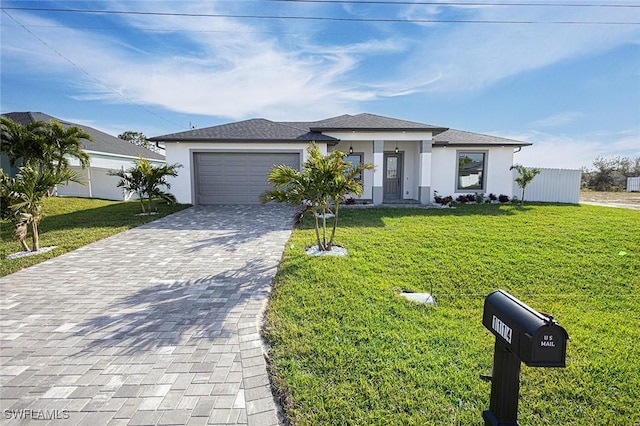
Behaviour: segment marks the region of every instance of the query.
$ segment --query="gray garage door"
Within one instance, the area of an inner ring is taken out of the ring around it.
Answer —
[[[300,154],[296,153],[195,153],[194,157],[195,171],[195,188],[196,192],[195,201],[198,205],[217,204],[259,204],[259,194],[271,188],[266,179],[273,166],[282,164],[299,169],[300,165]]]

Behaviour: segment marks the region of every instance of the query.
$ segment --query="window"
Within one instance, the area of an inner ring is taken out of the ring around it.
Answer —
[[[456,187],[458,191],[480,191],[484,190],[485,182],[485,176],[484,171],[486,163],[486,152],[458,151],[458,158],[457,183]]]
[[[344,157],[344,160],[352,164],[352,168],[356,167],[363,162],[363,153],[351,153]],[[361,180],[362,178],[361,173],[358,173],[355,177],[356,180]]]

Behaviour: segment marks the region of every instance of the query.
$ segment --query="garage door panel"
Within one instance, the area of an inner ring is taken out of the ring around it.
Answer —
[[[300,163],[300,153],[196,153],[194,157],[195,171],[195,189],[196,193],[195,200],[196,204],[258,204],[260,194],[272,187],[267,181],[268,174],[274,166],[282,164],[299,169]]]

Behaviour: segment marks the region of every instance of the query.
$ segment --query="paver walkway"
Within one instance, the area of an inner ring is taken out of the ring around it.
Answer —
[[[103,240],[0,279],[0,387],[1,423],[26,424],[37,418],[53,419],[35,423],[68,425],[227,424],[276,425],[278,417],[267,374],[259,326],[277,266],[290,233],[291,210],[284,206],[257,206],[195,207]]]

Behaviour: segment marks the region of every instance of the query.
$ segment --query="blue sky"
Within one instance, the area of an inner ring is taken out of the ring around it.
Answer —
[[[515,156],[515,161],[528,166],[570,168],[589,167],[597,156],[640,156],[640,4],[630,0],[537,2],[548,6],[519,6],[505,0],[493,6],[463,2],[398,2],[394,4],[308,2],[255,0],[183,1],[2,1],[1,24],[1,112],[38,111],[94,127],[114,135],[130,129],[153,136],[244,119],[258,117],[274,120],[317,120],[347,113],[367,112],[447,127],[534,142]],[[76,13],[11,9],[32,8],[144,12],[140,14]],[[335,18],[348,20],[247,18],[240,15]],[[476,21],[537,22],[533,24],[480,23]],[[586,24],[555,24],[549,22],[590,22]],[[637,7],[596,7],[605,4]]]

